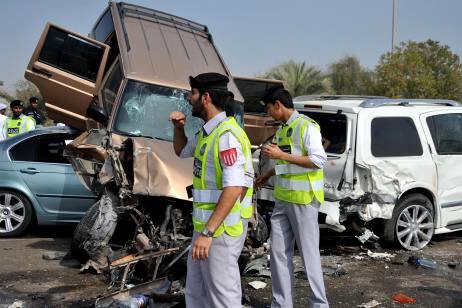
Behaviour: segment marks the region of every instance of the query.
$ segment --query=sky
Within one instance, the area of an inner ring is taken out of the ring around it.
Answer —
[[[233,75],[242,76],[252,76],[267,71],[273,66],[291,59],[326,69],[329,64],[347,55],[357,56],[363,66],[374,69],[381,55],[391,50],[392,14],[392,0],[227,0],[124,0],[136,4],[183,17],[208,26],[217,47]],[[107,4],[107,0],[0,0],[0,81],[4,81],[3,89],[11,92],[16,81],[23,78],[24,71],[46,23],[51,22],[78,33],[87,34]],[[422,41],[430,38],[449,46],[453,52],[462,55],[462,42],[460,32],[462,24],[462,0],[396,0],[397,6],[396,23],[397,29],[396,42],[411,40]]]

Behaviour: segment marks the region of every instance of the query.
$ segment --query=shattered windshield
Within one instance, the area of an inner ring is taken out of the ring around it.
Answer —
[[[174,111],[181,111],[186,115],[187,119],[185,127],[185,131],[188,138],[196,133],[202,127],[203,121],[191,115],[191,106],[186,98],[188,93],[186,90],[167,87],[129,80],[125,88],[123,97],[118,109],[114,129],[118,132],[129,135],[151,137],[164,140],[173,141],[173,126],[169,119],[169,114]]]

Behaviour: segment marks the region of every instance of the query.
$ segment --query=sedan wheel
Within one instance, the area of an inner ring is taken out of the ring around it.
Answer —
[[[409,250],[419,250],[426,246],[430,241],[432,237],[434,228],[433,218],[430,212],[426,207],[419,205],[412,205],[405,208],[401,213],[398,218],[396,226],[396,233],[399,243],[405,248]]]
[[[18,235],[24,231],[27,227],[31,219],[31,207],[28,201],[16,192],[0,191],[0,236],[13,236]]]

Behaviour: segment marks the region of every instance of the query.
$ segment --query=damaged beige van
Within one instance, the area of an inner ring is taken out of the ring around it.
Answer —
[[[372,97],[337,96],[302,96],[294,99],[295,109],[319,122],[328,159],[324,168],[324,180],[325,202],[320,209],[320,221],[339,231],[350,229],[356,230],[361,241],[378,236],[397,243],[407,250],[419,250],[429,243],[433,235],[462,230],[462,141],[462,106],[458,102],[446,100],[400,99],[391,99]],[[272,183],[259,191],[259,203],[272,202]],[[262,172],[271,167],[271,162],[261,157],[258,170]]]
[[[192,232],[191,214],[192,204],[187,188],[192,184],[192,160],[177,158],[172,148],[173,126],[167,119],[170,112],[180,110],[187,115],[186,135],[191,136],[203,126],[200,120],[191,116],[191,108],[186,98],[189,90],[188,76],[211,71],[230,76],[230,89],[234,94],[235,101],[228,104],[226,111],[243,124],[243,98],[213,42],[212,37],[206,26],[183,18],[132,4],[109,2],[107,9],[101,14],[88,37],[65,29],[57,25],[47,24],[25,72],[25,77],[40,89],[50,118],[86,132],[70,143],[66,150],[77,174],[89,189],[99,196],[99,201],[90,208],[76,229],[72,242],[72,252],[85,262],[87,268],[113,270],[118,273],[110,276],[123,288],[129,277],[133,281],[150,272],[150,279],[157,278],[184,261]],[[142,274],[134,267],[124,274],[120,258],[133,265],[133,257],[149,269]],[[259,233],[266,240],[267,232]]]

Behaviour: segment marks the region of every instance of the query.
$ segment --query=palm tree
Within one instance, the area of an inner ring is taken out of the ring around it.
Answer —
[[[325,93],[330,91],[330,82],[328,78],[322,74],[322,73],[316,66],[306,65],[306,62],[297,63],[292,60],[278,65],[272,68],[261,77],[282,80],[286,88],[294,97],[309,94],[316,94]]]

